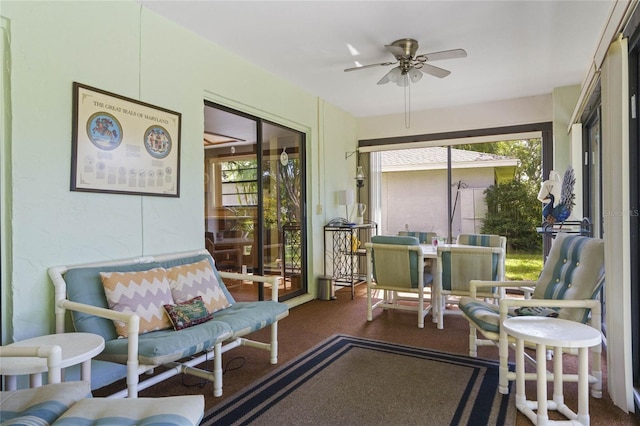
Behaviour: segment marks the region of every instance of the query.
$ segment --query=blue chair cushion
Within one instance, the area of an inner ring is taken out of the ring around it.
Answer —
[[[477,328],[490,332],[499,333],[500,323],[499,305],[486,302],[472,298],[468,296],[461,296],[459,303],[459,307],[464,314],[474,323]],[[507,314],[508,317],[513,316],[512,314]]]

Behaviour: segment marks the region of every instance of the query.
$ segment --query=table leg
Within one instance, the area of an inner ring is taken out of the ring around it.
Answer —
[[[553,400],[557,405],[557,410],[561,410],[564,405],[563,388],[563,353],[561,347],[555,347],[553,355],[554,357],[553,363],[554,377],[553,396]]]
[[[90,359],[86,361],[84,361],[81,365],[81,380],[91,382],[91,361]]]
[[[516,406],[526,406],[527,402],[525,392],[525,377],[524,354],[524,341],[521,339],[516,339],[516,356],[515,360],[516,364]]]
[[[537,425],[539,426],[548,424],[547,393],[546,350],[546,346],[543,344],[536,344],[536,356],[537,388]]]
[[[588,354],[589,348],[581,347],[579,350],[578,383],[578,395],[579,399],[578,404],[578,411],[577,420],[583,425],[588,426],[590,423],[590,418],[588,409],[589,387],[588,377],[589,373],[588,368]]]

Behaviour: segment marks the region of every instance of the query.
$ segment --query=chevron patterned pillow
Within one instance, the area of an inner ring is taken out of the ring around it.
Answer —
[[[130,272],[101,272],[100,275],[110,309],[121,312],[136,313],[140,318],[140,334],[163,329],[172,328],[172,324],[164,309],[164,305],[174,303],[165,268],[155,268],[146,271]],[[120,337],[128,337],[127,325],[121,321],[113,321],[117,332]]]
[[[201,296],[209,312],[212,313],[231,306],[223,291],[209,262],[206,258],[198,262],[173,267],[166,270],[172,295],[176,303],[184,302],[192,299],[198,296]]]

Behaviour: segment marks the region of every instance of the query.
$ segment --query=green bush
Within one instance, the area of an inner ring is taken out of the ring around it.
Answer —
[[[537,199],[537,193],[532,185],[516,180],[491,186],[485,191],[488,211],[487,216],[483,223],[482,232],[506,236],[509,248],[520,251],[533,251],[541,249],[542,239],[535,229],[541,224],[542,208],[541,204]]]

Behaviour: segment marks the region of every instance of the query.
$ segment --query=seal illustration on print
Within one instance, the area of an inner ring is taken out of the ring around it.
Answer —
[[[93,113],[89,119],[86,126],[88,136],[93,145],[99,149],[104,150],[114,150],[121,144],[123,135],[122,127],[118,120],[111,114],[104,112]]]
[[[152,157],[160,159],[165,158],[171,152],[172,144],[171,138],[167,130],[160,126],[154,125],[147,129],[144,135],[144,145],[147,151]]]

